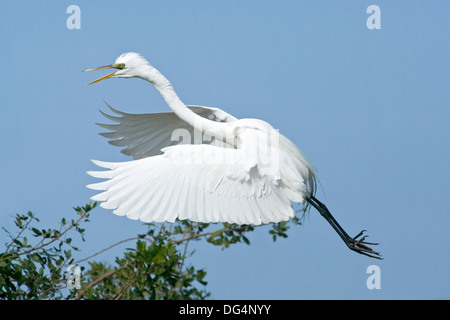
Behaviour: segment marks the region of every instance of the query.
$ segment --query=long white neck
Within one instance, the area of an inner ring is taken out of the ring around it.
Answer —
[[[160,93],[168,105],[178,117],[199,131],[204,132],[206,131],[218,138],[226,138],[228,125],[225,123],[215,122],[202,117],[191,111],[181,100],[176,93],[168,79],[163,76],[157,69],[150,65],[143,70],[141,77],[154,85],[154,86]]]

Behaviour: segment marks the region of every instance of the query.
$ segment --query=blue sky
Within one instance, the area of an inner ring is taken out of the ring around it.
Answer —
[[[206,268],[208,285],[214,299],[450,299],[449,282],[450,169],[449,19],[450,2],[446,1],[209,1],[108,1],[60,1],[56,2],[2,1],[0,5],[2,96],[0,135],[2,139],[0,192],[2,204],[1,226],[11,226],[11,215],[34,211],[45,225],[55,226],[63,216],[71,216],[73,206],[86,204],[95,192],[84,187],[95,181],[84,172],[96,168],[89,160],[124,161],[129,159],[97,133],[104,132],[94,122],[106,122],[97,109],[106,110],[103,100],[120,110],[132,113],[161,112],[169,110],[155,89],[142,80],[111,79],[91,86],[84,85],[102,74],[81,73],[84,69],[113,63],[122,52],[135,51],[141,53],[170,80],[184,103],[219,107],[238,118],[259,118],[267,121],[298,145],[316,169],[321,185],[318,195],[350,235],[367,228],[371,240],[379,241],[384,261],[372,260],[349,251],[322,217],[312,210],[302,226],[291,228],[288,238],[273,243],[265,227],[249,235],[252,246],[238,245],[223,251],[199,241],[192,246],[196,251],[190,262],[200,268]],[[111,211],[99,208],[93,213],[80,258],[145,230],[142,223],[113,215]],[[81,30],[68,30],[66,8],[73,3],[81,8]],[[381,8],[381,30],[368,30],[366,8],[374,3]],[[368,265],[377,264],[381,271],[381,290],[369,290],[366,285]],[[111,262],[114,252],[97,257]]]

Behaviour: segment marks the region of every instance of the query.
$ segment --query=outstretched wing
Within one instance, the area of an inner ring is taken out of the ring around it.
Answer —
[[[191,126],[182,120],[173,112],[149,114],[132,114],[119,111],[113,108],[107,104],[107,105],[117,116],[109,115],[101,111],[105,117],[116,123],[114,124],[97,124],[100,126],[112,132],[101,133],[101,135],[109,139],[111,144],[117,146],[126,146],[121,152],[136,159],[140,159],[151,156],[162,154],[161,150],[162,148],[179,144],[210,144],[223,147],[227,147],[225,143],[205,135],[197,131]],[[236,118],[217,108],[194,106],[186,106],[191,110],[197,114],[210,120],[221,122],[227,122],[236,121]]]
[[[250,162],[241,150],[207,145],[178,145],[163,149],[163,154],[132,161],[117,163],[94,161],[95,164],[110,170],[89,172],[92,177],[109,179],[99,183],[88,185],[91,189],[104,191],[91,198],[96,201],[102,201],[101,206],[107,209],[113,209],[115,214],[147,222],[154,221],[158,222],[165,221],[173,222],[176,218],[202,222],[223,222],[243,224],[259,224],[287,220],[294,215],[289,197],[290,193],[276,177],[262,174],[258,167],[258,163]]]

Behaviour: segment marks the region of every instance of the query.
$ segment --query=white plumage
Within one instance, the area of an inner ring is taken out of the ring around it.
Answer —
[[[100,111],[107,118],[117,123],[113,124],[97,124],[100,126],[113,132],[101,133],[101,135],[112,140],[108,142],[116,146],[128,146],[121,151],[126,155],[132,156],[135,160],[155,155],[162,154],[161,148],[180,143],[189,144],[193,143],[198,144],[210,144],[227,147],[222,142],[214,139],[207,135],[204,135],[184,121],[183,121],[172,112],[149,114],[132,114],[119,111],[106,104],[118,116],[112,116]],[[227,122],[236,121],[237,119],[221,110],[217,108],[194,106],[186,106],[191,110],[198,115],[210,120],[218,122]],[[189,141],[182,139],[188,137]]]
[[[108,171],[89,171],[90,176],[108,180],[87,186],[92,189],[102,191],[91,199],[101,202],[101,207],[112,209],[115,214],[147,222],[174,221],[178,218],[201,222],[224,222],[255,225],[286,220],[293,216],[292,202],[302,203],[315,189],[313,169],[295,145],[264,121],[255,119],[238,119],[217,108],[184,105],[178,97],[167,79],[138,54],[128,53],[119,57],[111,67],[120,69],[106,77],[139,77],[151,82],[162,95],[174,112],[151,114],[132,114],[121,112],[110,107],[116,117],[101,112],[115,124],[98,124],[111,132],[102,133],[113,145],[125,147],[122,152],[136,160],[116,163],[92,161]]]
[[[194,106],[186,106],[180,99],[167,79],[138,53],[127,53],[120,56],[113,65],[85,70],[119,69],[90,83],[113,77],[129,78],[138,77],[148,81],[158,90],[173,112],[152,114],[129,114],[110,108],[117,116],[102,113],[115,124],[98,124],[111,132],[101,133],[114,145],[124,147],[123,153],[136,159],[128,162],[110,162],[92,161],[97,165],[108,170],[88,172],[91,176],[107,180],[87,186],[92,189],[102,191],[91,199],[102,202],[101,207],[112,210],[115,214],[146,222],[158,222],[188,219],[198,222],[224,222],[240,224],[257,224],[284,221],[293,216],[292,202],[302,203],[306,202],[319,211],[351,250],[370,257],[380,259],[380,254],[367,246],[377,244],[366,242],[363,230],[355,237],[350,237],[334,218],[325,205],[315,197],[316,186],[313,168],[295,145],[266,122],[255,119],[238,119],[217,108]]]

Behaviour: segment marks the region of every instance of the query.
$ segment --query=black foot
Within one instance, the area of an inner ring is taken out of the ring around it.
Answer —
[[[350,237],[334,218],[329,211],[326,206],[317,199],[312,195],[305,200],[318,210],[318,211],[328,222],[335,230],[348,247],[349,248],[357,253],[371,257],[371,258],[382,259],[381,255],[367,245],[378,245],[378,243],[374,243],[366,242],[365,240],[368,236],[362,236],[366,230],[361,231],[358,235],[353,238]]]
[[[366,236],[362,236],[363,234],[366,230],[362,230],[358,235],[353,238],[348,239],[348,242],[346,242],[347,246],[352,250],[358,253],[374,258],[378,259],[382,259],[380,253],[375,251],[367,245],[378,245],[378,243],[374,243],[364,241],[368,237]]]

